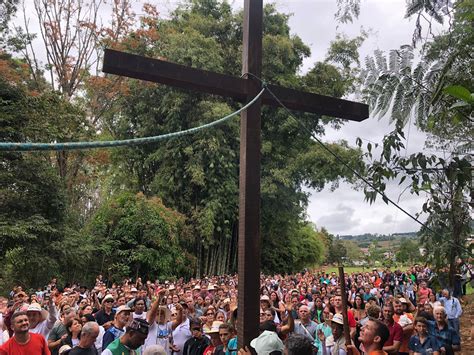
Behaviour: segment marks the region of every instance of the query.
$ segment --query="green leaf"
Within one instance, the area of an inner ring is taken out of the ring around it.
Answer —
[[[449,95],[457,98],[462,100],[466,102],[472,102],[471,94],[469,90],[462,86],[458,85],[453,85],[447,87],[443,89],[444,92]]]
[[[458,108],[463,107],[470,106],[470,103],[463,101],[457,101],[457,102],[452,105],[451,105],[450,109]]]

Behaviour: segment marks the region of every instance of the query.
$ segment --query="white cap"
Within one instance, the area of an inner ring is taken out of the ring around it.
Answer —
[[[28,306],[27,311],[28,312],[42,312],[42,310],[41,306],[37,303],[32,303]]]
[[[266,330],[261,333],[260,336],[252,340],[250,344],[256,351],[258,355],[267,355],[274,351],[279,351],[284,352],[284,344],[278,336],[276,332]]]

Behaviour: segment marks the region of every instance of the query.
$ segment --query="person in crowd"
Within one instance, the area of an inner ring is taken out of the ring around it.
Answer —
[[[190,326],[192,334],[192,337],[186,341],[184,345],[183,354],[186,355],[203,355],[204,351],[210,344],[209,338],[204,335],[202,325],[202,321],[198,318],[192,318],[190,321]]]
[[[111,326],[113,322],[115,317],[115,313],[113,309],[114,301],[114,297],[110,294],[106,294],[102,301],[101,309],[94,315],[96,320],[99,325],[103,326],[106,330]]]
[[[203,354],[206,355],[213,355],[215,350],[218,346],[222,345],[222,342],[219,335],[219,328],[221,324],[223,324],[224,323],[218,321],[214,321],[210,329],[205,333],[210,339],[210,343],[206,349],[205,349]]]
[[[356,328],[356,321],[353,312],[350,310],[348,310],[347,313],[349,326],[350,328],[351,337],[355,334]],[[342,296],[339,294],[334,296],[334,306],[335,310],[333,314],[338,313],[342,314],[343,310],[342,301]]]
[[[224,355],[228,354],[233,355],[237,354],[237,348],[232,348],[228,345],[233,337],[234,337],[235,333],[234,327],[230,324],[228,323],[222,323],[219,327],[219,336],[222,343],[221,345],[217,346],[214,352],[214,355]]]
[[[151,309],[147,315],[147,321],[149,324],[149,333],[144,345],[144,349],[145,349],[153,345],[161,345],[167,353],[170,351],[170,342],[173,330],[180,324],[182,323],[182,307],[178,304],[174,311],[176,312],[176,316],[173,321],[170,320],[171,314],[167,306],[159,306],[160,299],[159,298],[154,301]]]
[[[82,322],[80,318],[76,317],[70,320],[69,320],[66,326],[67,333],[67,337],[63,340],[62,345],[68,345],[72,348],[80,343],[80,336],[82,328]]]
[[[452,296],[448,289],[442,289],[442,296],[439,300],[443,306],[446,312],[449,326],[455,330],[459,335],[460,327],[460,318],[462,314],[462,308],[460,303],[458,299]]]
[[[138,349],[144,344],[147,337],[149,329],[149,325],[147,321],[142,319],[133,319],[127,327],[125,334],[121,337],[116,339],[108,345],[106,349],[102,353],[102,355],[134,355],[141,352]]]
[[[332,335],[326,338],[322,330],[319,330],[318,336],[320,341],[321,346],[323,355],[346,355],[347,351],[345,343],[345,339],[343,335],[343,318],[342,314],[337,313],[332,317],[331,322],[331,327]]]
[[[417,302],[423,304],[424,304],[427,302],[429,302],[430,295],[434,293],[433,292],[429,287],[428,289],[426,281],[421,281],[420,284],[420,286],[417,293]]]
[[[311,341],[306,337],[300,334],[292,334],[285,340],[285,355],[313,355],[313,346]]]
[[[76,316],[76,312],[68,306],[62,308],[60,321],[56,323],[52,329],[49,334],[47,343],[52,355],[59,355],[59,349],[63,344],[64,341],[67,337],[67,329],[66,325],[68,324],[70,320],[74,319]]]
[[[125,305],[119,307],[116,312],[114,320],[112,324],[105,332],[102,343],[102,348],[106,349],[110,343],[119,338],[125,333],[125,327],[129,324],[130,320],[131,309]]]
[[[452,355],[457,351],[461,351],[461,346],[460,337],[456,330],[450,327],[449,326],[446,312],[444,307],[439,306],[434,309],[434,317],[435,321],[428,321],[428,326],[429,334],[435,337],[438,343],[441,354]]]
[[[358,340],[361,344],[361,346],[364,350],[364,354],[369,355],[388,355],[383,349],[384,345],[390,337],[390,332],[388,328],[385,323],[379,320],[375,319],[370,319],[362,329]],[[348,345],[347,348],[351,351],[353,355],[360,355],[358,348],[353,345]]]
[[[95,345],[95,343],[100,333],[100,327],[97,322],[93,321],[89,321],[83,325],[81,332],[80,339],[79,343],[73,349],[69,351],[68,355],[98,355],[99,353]]]
[[[359,294],[355,294],[352,311],[355,321],[357,322],[366,317],[365,303],[363,297]]]
[[[397,354],[400,348],[403,335],[403,329],[399,324],[395,322],[393,317],[394,315],[394,309],[392,303],[386,303],[383,308],[383,320],[385,324],[389,330],[389,337],[384,344],[383,349],[386,352],[390,355],[394,354],[395,355]]]
[[[184,345],[188,339],[192,337],[190,326],[190,320],[187,315],[187,304],[184,302],[177,304],[174,309],[176,313],[175,321],[177,320],[179,315],[178,310],[181,306],[181,314],[182,312],[181,320],[173,330],[172,333],[172,337],[173,341],[170,347],[174,353],[174,355],[183,355],[183,351]]]
[[[0,346],[0,355],[32,354],[39,355],[50,355],[50,351],[43,335],[30,332],[29,322],[27,312],[20,311],[13,314],[11,318],[11,326],[14,335],[6,342]]]
[[[54,302],[54,298],[50,298],[48,305],[48,311],[43,310],[40,304],[35,302],[30,304],[27,309],[27,313],[29,321],[30,327],[30,332],[43,335],[44,338],[47,339],[49,334],[55,323],[57,319],[57,310]]]
[[[399,351],[399,355],[408,355],[409,352],[408,345],[410,339],[413,334],[413,321],[414,319],[412,314],[404,312],[405,308],[403,304],[407,302],[407,301],[404,297],[399,299],[394,299],[393,302],[394,313],[393,318],[395,322],[401,326],[403,331],[401,343]]]
[[[314,321],[311,320],[310,316],[311,316],[309,308],[307,305],[301,305],[298,310],[299,321],[295,322],[294,330],[293,333],[300,334],[306,337],[313,343],[315,342],[317,335],[316,331],[317,325]]]
[[[409,341],[409,355],[420,354],[429,354],[440,355],[438,343],[435,337],[428,334],[428,322],[425,318],[421,317],[417,317],[414,323],[414,327],[416,334],[411,337]]]
[[[211,328],[215,320],[215,312],[213,308],[207,308],[204,314],[205,319],[204,320],[205,322],[203,326],[203,330],[207,333]]]
[[[321,342],[320,338],[321,338],[320,334],[322,333],[326,339],[330,336],[332,335],[331,321],[333,316],[333,314],[332,314],[329,306],[326,306],[323,311],[323,322],[318,324],[316,328],[316,334],[318,335],[315,340],[314,345],[318,350],[316,355],[322,355],[323,351]]]
[[[146,314],[147,310],[146,301],[144,298],[137,297],[133,302],[133,304],[132,311],[133,309],[132,318],[135,319],[146,319]]]

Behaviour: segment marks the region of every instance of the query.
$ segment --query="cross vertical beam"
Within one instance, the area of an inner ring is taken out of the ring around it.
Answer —
[[[260,258],[260,193],[261,103],[260,99],[241,115],[240,148],[239,203],[239,229],[238,252],[238,319],[237,326],[239,349],[244,345],[249,345],[251,340],[258,336],[259,314]],[[244,0],[243,46],[242,74],[250,73],[261,78],[262,59],[263,0]],[[248,101],[257,95],[261,88],[261,84],[249,75],[246,81]]]

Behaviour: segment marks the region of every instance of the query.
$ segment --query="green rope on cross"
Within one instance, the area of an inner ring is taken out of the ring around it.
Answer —
[[[147,144],[191,134],[204,130],[223,123],[245,110],[257,101],[265,91],[264,87],[252,100],[238,110],[230,114],[215,121],[196,127],[180,131],[165,134],[157,136],[120,140],[104,141],[82,142],[47,143],[32,143],[26,142],[22,143],[4,142],[0,142],[0,151],[17,151],[21,152],[28,151],[51,151],[74,150],[80,150],[100,148],[107,148],[123,146],[133,146]]]

